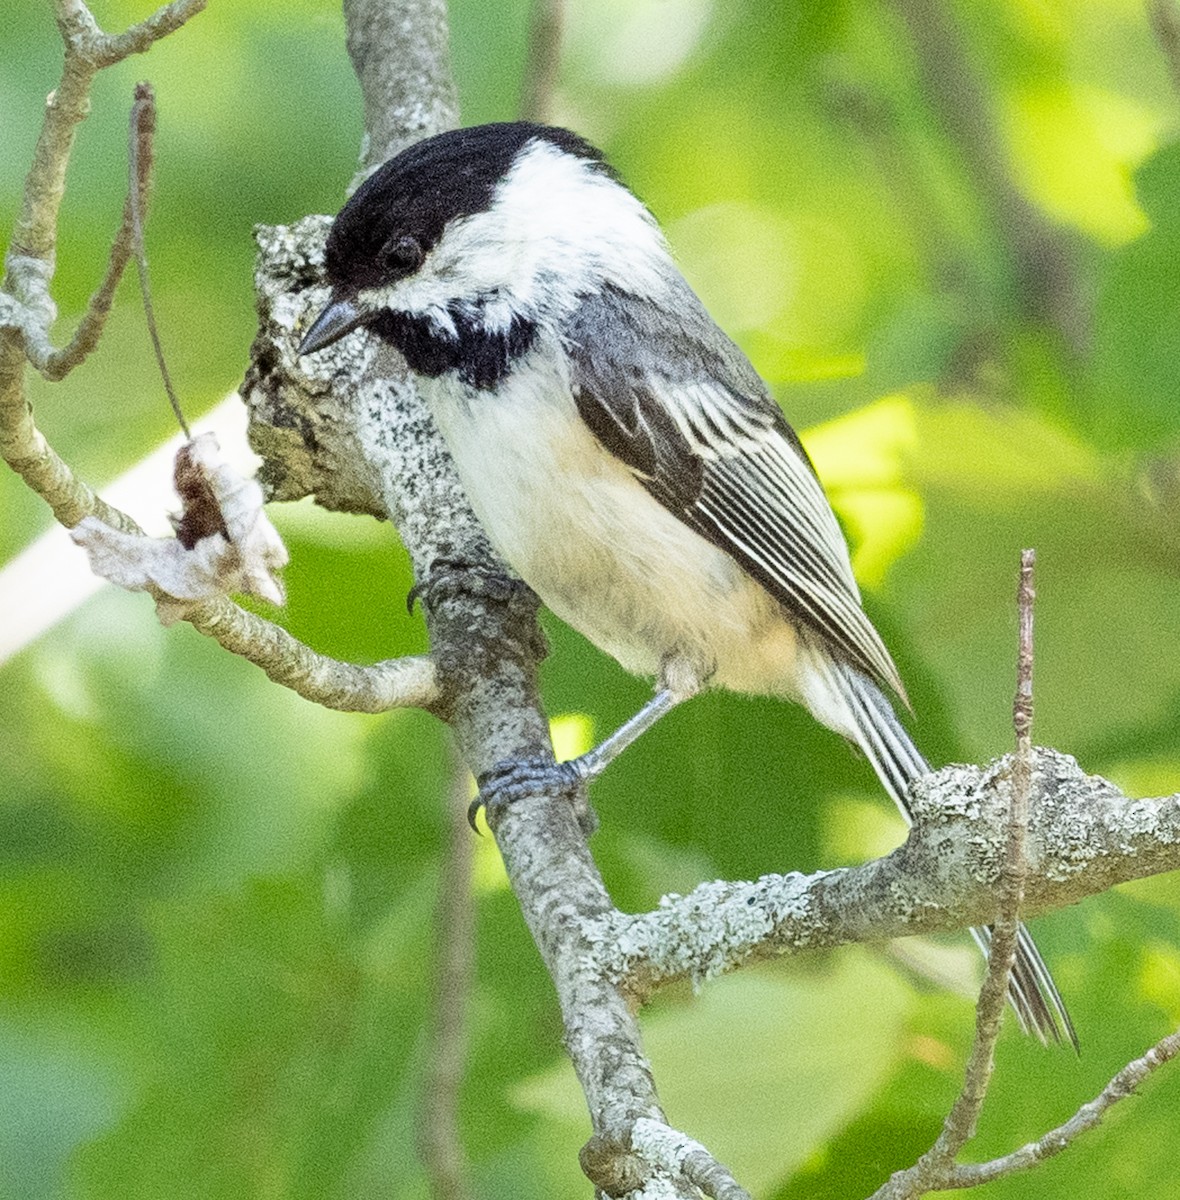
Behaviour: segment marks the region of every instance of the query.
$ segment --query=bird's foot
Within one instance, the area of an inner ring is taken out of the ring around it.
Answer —
[[[493,827],[505,810],[513,804],[528,797],[544,796],[563,796],[573,804],[579,824],[587,836],[594,831],[596,821],[586,799],[583,785],[585,777],[579,766],[580,760],[557,763],[545,758],[503,760],[478,778],[479,793],[468,809],[468,820],[474,830],[477,815],[481,807],[485,809],[489,823]]]
[[[535,594],[523,581],[488,563],[462,559],[440,557],[432,561],[426,578],[413,586],[407,596],[407,608],[411,613],[415,602],[420,600],[428,607],[434,607],[449,599],[461,596],[473,596],[499,603],[522,604],[535,611],[539,604]]]

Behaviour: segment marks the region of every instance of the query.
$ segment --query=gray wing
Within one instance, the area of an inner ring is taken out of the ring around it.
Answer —
[[[570,358],[572,393],[582,418],[605,448],[629,466],[654,498],[708,540],[732,556],[801,622],[817,633],[836,655],[904,696],[894,663],[862,607],[845,540],[804,448],[743,353],[716,326],[685,281],[678,279],[667,297],[668,308],[608,287],[585,299],[565,327],[565,345]]]

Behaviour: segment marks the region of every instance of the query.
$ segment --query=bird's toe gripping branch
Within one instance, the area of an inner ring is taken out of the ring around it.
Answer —
[[[475,595],[495,602],[521,604],[536,610],[539,602],[530,588],[520,579],[493,565],[457,558],[436,558],[431,564],[427,578],[415,584],[407,596],[407,609],[411,612],[416,601],[420,600],[428,606],[436,605],[455,595]]]
[[[567,795],[576,804],[587,774],[581,769],[581,759],[558,763],[542,758],[504,760],[479,777],[479,793],[468,809],[468,820],[474,830],[477,815],[481,807],[487,812],[489,824],[493,824],[506,807],[526,798],[544,795]]]

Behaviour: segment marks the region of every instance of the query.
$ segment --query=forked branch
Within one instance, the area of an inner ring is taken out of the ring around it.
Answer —
[[[88,111],[91,84],[99,70],[148,49],[203,9],[207,0],[175,0],[121,35],[103,33],[83,0],[57,0],[56,13],[65,51],[61,78],[49,101],[5,263],[6,271],[0,290],[0,453],[31,489],[47,501],[60,523],[72,529],[89,516],[122,535],[143,536],[138,524],[125,513],[102,500],[53,449],[35,423],[25,392],[24,373],[29,365],[51,380],[60,380],[98,346],[124,268],[140,242],[150,187],[155,106],[149,86],[139,85],[131,112],[129,194],[103,279],[68,345],[54,347],[49,332],[57,314],[49,291],[57,253],[57,223],[77,127]],[[327,707],[373,712],[408,704],[436,710],[444,697],[434,662],[426,656],[364,667],[340,662],[314,652],[276,625],[221,598],[193,604],[182,613],[200,632],[260,666],[272,679]]]

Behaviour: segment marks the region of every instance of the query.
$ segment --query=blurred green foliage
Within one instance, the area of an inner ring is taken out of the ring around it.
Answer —
[[[687,273],[723,324],[740,339],[808,440],[851,534],[870,609],[897,657],[914,703],[914,733],[933,761],[983,760],[1009,748],[1018,550],[1038,549],[1037,737],[1131,789],[1154,794],[1180,787],[1180,404],[1180,103],[1140,5],[1129,0],[942,0],[949,38],[935,39],[904,0],[582,0],[570,5],[556,116],[599,142],[665,225]],[[413,1151],[433,936],[452,768],[443,730],[419,713],[363,717],[324,712],[278,689],[186,628],[160,630],[146,600],[104,591],[0,671],[0,1198],[421,1197],[426,1186]],[[159,319],[177,380],[193,413],[212,406],[240,380],[253,330],[250,226],[337,208],[355,162],[360,112],[335,3],[214,3],[180,35],[100,78],[70,173],[55,288],[66,329],[97,280],[123,199],[126,114],[133,80],[150,76],[160,97],[158,168],[149,238]],[[927,1145],[953,1096],[972,1024],[969,958],[954,940],[903,958],[865,948],[776,966],[658,1000],[647,1025],[670,1116],[776,1200],[862,1196]],[[901,834],[867,769],[804,715],[776,703],[714,695],[685,706],[632,750],[596,787],[596,855],[620,905],[638,908],[705,878],[815,868],[877,853]],[[1004,1034],[993,1095],[973,1154],[1002,1153],[1062,1120],[1180,1017],[1180,888],[1163,878],[1036,922],[1084,1043],[1080,1061]],[[462,1120],[477,1196],[581,1194],[574,1153],[589,1131],[563,1055],[552,992],[486,840],[477,847],[478,973]],[[422,649],[422,625],[403,611],[409,566],[389,529],[300,507],[278,515],[293,553],[284,623],[319,649],[362,661]],[[29,384],[42,428],[89,480],[107,482],[171,432],[133,288],[124,287],[102,350],[63,385]],[[1166,1073],[1073,1152],[988,1194],[1005,1197],[1174,1197],[1180,1076]],[[10,0],[0,10],[0,227],[10,227],[59,50],[48,3]],[[529,7],[522,0],[452,0],[453,52],[467,122],[513,117],[521,90]],[[601,734],[636,709],[648,690],[552,621],[546,702]],[[9,558],[51,524],[41,502],[0,474],[0,557]],[[116,29],[148,13],[146,0],[106,0],[95,15]],[[960,987],[935,986],[911,965],[921,959]]]

